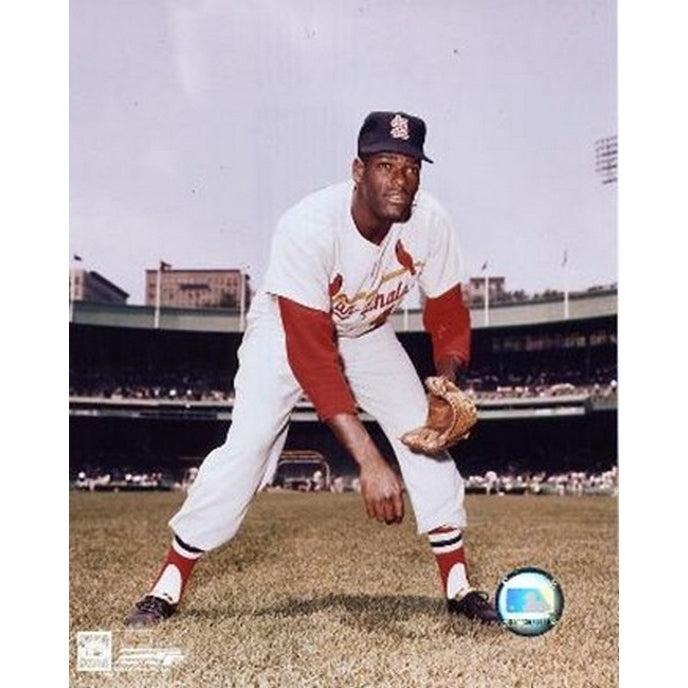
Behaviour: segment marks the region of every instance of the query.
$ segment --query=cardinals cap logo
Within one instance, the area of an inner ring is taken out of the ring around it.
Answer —
[[[390,122],[390,134],[392,138],[407,140],[410,138],[408,119],[397,113]]]

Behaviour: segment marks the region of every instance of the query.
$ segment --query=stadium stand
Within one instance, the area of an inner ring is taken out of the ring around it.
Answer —
[[[96,311],[91,305],[82,318],[78,310],[70,326],[70,475],[74,483],[79,472],[95,475],[116,469],[125,474],[139,475],[163,472],[174,482],[223,438],[231,419],[233,383],[241,334],[236,328],[223,330],[216,312],[209,327],[206,314],[175,314],[183,326],[156,329],[142,324],[141,308]],[[479,410],[479,423],[470,441],[456,448],[455,456],[465,476],[484,476],[489,469],[505,476],[543,472],[548,476],[582,472],[597,476],[617,465],[617,316],[607,297],[603,309],[592,295],[587,303],[581,299],[577,307],[584,317],[566,318],[520,304],[509,314],[494,317],[495,325],[480,325],[481,313],[473,313],[472,363],[461,384],[475,395]],[[305,401],[295,410],[286,449],[322,451],[331,461],[334,475],[348,475],[352,465]],[[430,341],[422,331],[409,329],[398,332],[421,377],[433,374]],[[373,435],[384,448],[387,441],[373,423]],[[419,323],[418,313],[403,322]]]

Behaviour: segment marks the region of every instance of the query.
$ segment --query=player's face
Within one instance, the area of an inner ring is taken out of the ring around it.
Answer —
[[[405,155],[389,153],[380,153],[367,158],[365,162],[358,159],[354,162],[353,177],[357,186],[359,199],[366,205],[368,213],[378,221],[389,222],[406,222],[411,216],[413,202],[419,186],[421,165],[420,161]]]

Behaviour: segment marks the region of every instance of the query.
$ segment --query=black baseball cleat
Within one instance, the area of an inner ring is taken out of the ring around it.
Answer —
[[[154,626],[167,619],[173,615],[176,610],[176,606],[161,598],[152,595],[148,595],[135,604],[135,610],[129,615],[125,621],[125,625],[129,628],[145,628]]]
[[[486,624],[496,624],[500,623],[499,617],[493,606],[489,601],[489,597],[487,593],[480,591],[472,590],[459,599],[455,598],[447,600],[447,608],[449,613],[463,615],[472,620],[476,620]]]

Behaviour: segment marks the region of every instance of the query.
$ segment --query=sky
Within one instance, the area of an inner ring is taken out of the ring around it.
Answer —
[[[162,259],[177,269],[238,268],[248,271],[256,288],[264,275],[272,231],[281,213],[308,192],[349,177],[359,127],[369,110],[402,110],[422,117],[428,125],[426,152],[436,163],[424,165],[421,186],[440,200],[452,216],[465,261],[465,276],[491,274],[505,277],[507,289],[535,293],[548,289],[581,289],[618,282],[617,184],[604,184],[595,167],[595,141],[617,134],[617,17],[613,0],[425,0],[258,0],[239,2],[212,0],[71,0],[69,32],[69,258],[82,257],[78,267],[94,270],[130,294],[129,304],[144,303],[145,270],[156,268]]]

